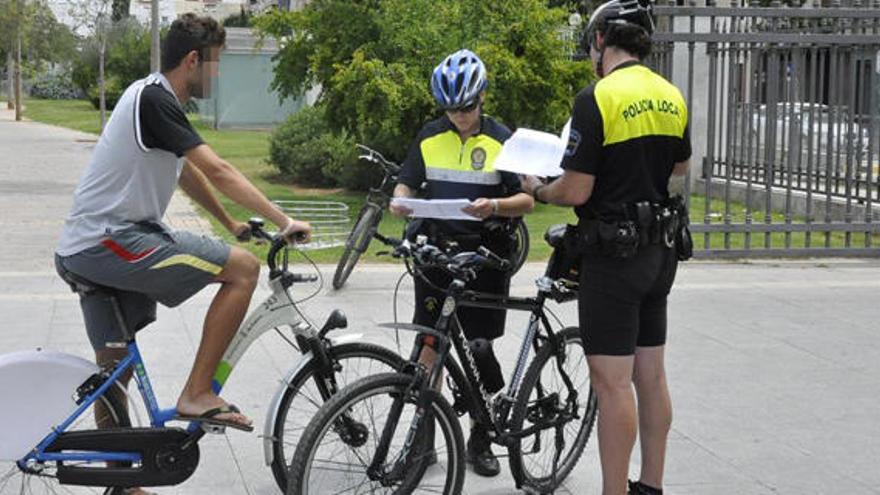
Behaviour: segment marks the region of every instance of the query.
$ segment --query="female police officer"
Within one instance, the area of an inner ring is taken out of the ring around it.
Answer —
[[[578,232],[583,250],[579,299],[580,325],[585,339],[592,384],[598,394],[599,414],[598,432],[604,495],[626,493],[629,460],[639,425],[642,460],[640,481],[628,483],[630,494],[661,494],[666,441],[671,422],[671,407],[664,370],[667,297],[676,274],[676,252],[671,246],[675,228],[669,220],[676,210],[670,206],[668,187],[669,176],[686,174],[691,153],[687,121],[687,110],[679,90],[639,62],[650,53],[653,22],[649,0],[612,0],[597,8],[590,20],[584,38],[600,80],[579,92],[573,108],[570,137],[562,164],[564,173],[560,179],[547,185],[528,177],[523,187],[539,201],[574,206],[579,219]],[[637,410],[632,389],[633,383],[639,400]]]
[[[534,203],[531,196],[522,192],[519,178],[514,174],[494,170],[493,163],[511,133],[507,128],[481,112],[488,82],[485,66],[476,54],[468,50],[461,50],[446,57],[434,70],[431,80],[432,94],[444,114],[421,129],[404,162],[394,193],[394,197],[411,197],[426,182],[426,199],[469,199],[472,203],[462,211],[478,220],[420,221],[418,233],[427,235],[432,244],[454,241],[463,249],[473,250],[482,245],[502,256],[507,256],[510,249],[511,220],[532,210]],[[504,334],[505,311],[476,308],[460,308],[458,315],[489,393],[500,390],[503,380],[489,341]],[[434,269],[415,279],[415,306],[414,323],[433,327],[439,315],[443,291],[451,281],[445,273]],[[500,466],[492,451],[487,426],[477,425],[472,428],[467,447],[467,457],[477,475],[492,476],[499,474]],[[509,273],[489,269],[481,271],[468,288],[479,291],[507,295],[509,288]],[[395,215],[406,216],[412,212],[392,202],[390,209]],[[430,350],[421,359],[428,365],[434,357]]]

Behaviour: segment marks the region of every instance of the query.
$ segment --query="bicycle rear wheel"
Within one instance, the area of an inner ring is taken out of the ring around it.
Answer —
[[[347,240],[341,257],[337,265],[333,280],[333,287],[337,290],[343,286],[352,272],[360,257],[367,248],[374,232],[381,220],[381,212],[378,206],[373,204],[368,204],[364,206],[354,227]]]
[[[509,431],[521,431],[539,424],[568,417],[560,431],[563,445],[558,449],[556,426],[543,429],[530,436],[521,438],[509,447],[511,470],[515,477],[520,477],[524,485],[541,493],[550,493],[562,483],[577,463],[588,441],[596,417],[597,407],[596,397],[591,387],[585,353],[580,331],[575,327],[569,327],[558,333],[557,338],[563,348],[560,354],[549,345],[542,346],[527,371],[513,408]],[[560,367],[567,376],[577,394],[577,401],[569,402],[570,394],[561,374]]]
[[[310,360],[307,365],[301,368],[288,383],[279,403],[279,411],[274,424],[272,440],[273,457],[271,465],[274,477],[282,493],[288,485],[288,468],[293,457],[293,453],[301,438],[302,434],[310,419],[315,416],[324,402],[317,387],[316,379],[319,375],[316,360]],[[331,347],[327,351],[339,363],[340,369],[334,370],[336,383],[339,390],[360,378],[384,372],[398,371],[405,361],[397,354],[386,348],[371,344],[349,343]]]
[[[0,461],[0,495],[21,494],[96,494],[115,495],[123,493],[123,488],[92,487],[61,485],[56,476],[57,469],[61,463],[31,463],[24,472],[15,462]],[[132,426],[124,401],[127,396],[121,389],[114,387],[110,392],[101,397],[78,418],[66,431],[70,432],[96,429],[100,426],[104,428],[125,427]],[[64,466],[74,466],[99,468],[106,467],[106,463],[85,463],[65,462]]]
[[[427,435],[422,435],[418,445],[406,444],[407,434],[416,415],[415,398],[408,390],[413,378],[409,374],[387,373],[364,378],[343,389],[322,407],[306,428],[291,465],[287,495],[313,495],[333,493],[428,493],[461,494],[465,473],[464,442],[458,419],[448,402],[432,391],[431,409],[421,420],[420,432],[426,417],[433,417],[435,431],[433,451],[425,448]],[[367,473],[386,425],[393,416],[389,414],[397,401],[403,399],[404,403],[396,424],[388,425],[394,431],[382,471],[388,470],[404,451],[412,449],[404,473],[396,480],[373,480]],[[432,453],[437,456],[435,462],[428,461]]]

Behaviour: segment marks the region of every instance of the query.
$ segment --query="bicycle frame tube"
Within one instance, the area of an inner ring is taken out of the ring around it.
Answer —
[[[292,298],[282,284],[281,277],[268,280],[273,293],[253,311],[242,324],[222,357],[214,376],[212,386],[214,392],[219,394],[235,366],[246,351],[259,337],[268,331],[286,325],[291,327],[295,335],[311,338],[317,336],[315,329],[304,321]]]
[[[140,454],[133,453],[113,452],[63,453],[46,453],[45,450],[53,443],[91,406],[113,386],[122,375],[132,366],[139,366],[143,370],[143,365],[136,344],[132,343],[128,346],[129,352],[116,367],[108,379],[85,399],[79,406],[63,423],[58,426],[45,438],[38,445],[29,455],[17,462],[21,467],[31,460],[40,462],[49,461],[83,461],[88,462],[125,461],[140,462],[141,458]],[[155,411],[151,409],[151,416]]]

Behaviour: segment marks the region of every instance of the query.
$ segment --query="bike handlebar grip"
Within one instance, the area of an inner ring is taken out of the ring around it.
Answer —
[[[292,280],[297,283],[304,282],[313,282],[318,280],[318,277],[315,275],[301,274],[297,274],[292,274]]]
[[[396,247],[401,245],[402,241],[398,239],[394,238],[387,237],[377,232],[374,232],[373,237],[383,243],[387,245]]]

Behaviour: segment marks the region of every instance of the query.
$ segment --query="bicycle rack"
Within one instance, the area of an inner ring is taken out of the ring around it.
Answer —
[[[341,202],[325,201],[298,201],[280,200],[274,202],[287,214],[295,219],[309,222],[313,228],[312,239],[310,243],[298,246],[299,249],[308,250],[326,249],[335,247],[344,246],[351,230],[349,211],[349,206]]]

